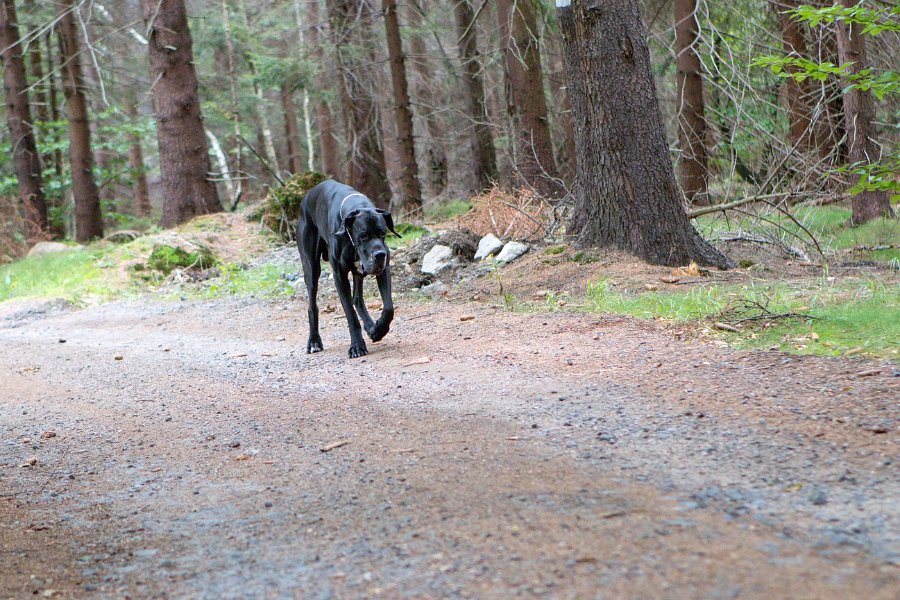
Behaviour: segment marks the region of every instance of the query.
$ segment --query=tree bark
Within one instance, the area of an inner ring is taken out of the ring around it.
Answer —
[[[256,68],[249,51],[244,53],[251,77],[254,94],[256,98],[256,114],[263,143],[262,148],[270,167],[277,173],[281,171],[279,158],[276,151],[270,122],[265,111],[266,103],[263,91],[256,78]],[[247,9],[243,0],[237,0],[239,10],[241,14],[244,26],[248,34],[252,33]]]
[[[304,87],[302,91],[302,108],[305,136],[307,151],[307,170],[312,172],[315,168],[315,153],[310,111],[310,96],[308,88]],[[300,0],[294,0],[293,5],[299,45],[299,48],[305,49],[306,47],[300,4]],[[315,4],[319,0],[314,0]]]
[[[547,114],[547,106],[544,91],[539,45],[533,0],[497,0],[497,10],[507,89],[507,109],[514,128],[515,165],[522,180],[542,195],[549,197],[561,197],[565,191],[559,180],[559,175],[554,156]]]
[[[457,0],[454,10],[459,53],[468,109],[467,117],[471,123],[470,132],[470,139],[474,168],[479,191],[486,191],[498,180],[497,162],[493,136],[487,113],[481,59],[478,48],[475,16],[469,0]]]
[[[681,153],[679,164],[679,174],[682,190],[690,203],[697,204],[708,204],[707,185],[708,172],[707,168],[708,158],[705,140],[706,136],[706,123],[704,109],[702,70],[700,58],[695,47],[699,37],[699,26],[696,16],[697,0],[674,0],[674,10],[676,41],[676,75],[678,130]]]
[[[51,120],[55,122],[60,120],[56,75],[57,65],[53,58],[53,31],[48,31],[45,38],[47,55],[48,67],[47,84],[48,88],[49,114]],[[63,174],[63,164],[62,153],[60,149],[56,148],[53,152],[53,161],[54,171],[57,177],[61,178]]]
[[[391,77],[395,105],[394,110],[398,141],[399,158],[401,163],[401,187],[399,197],[395,201],[396,206],[405,214],[422,207],[421,189],[418,174],[413,133],[413,124],[405,62],[395,0],[382,0]]]
[[[318,129],[320,152],[322,156],[322,169],[324,173],[338,180],[342,179],[342,174],[339,145],[335,132],[334,120],[330,106],[326,98],[320,94],[315,104],[315,110]],[[319,0],[312,0],[308,5],[308,19],[311,25],[309,32],[309,44],[313,48],[314,58],[319,67],[316,77],[316,85],[319,90],[326,90],[332,87],[324,73],[325,58],[320,41],[319,28]]]
[[[3,74],[6,111],[20,198],[25,208],[26,235],[30,238],[36,237],[43,231],[48,231],[48,218],[41,177],[40,157],[37,152],[28,101],[26,72],[21,49],[16,12],[13,0],[1,0],[0,5],[0,58],[3,65]]]
[[[151,209],[149,190],[144,162],[141,136],[132,130],[127,136],[129,141],[128,162],[131,179],[133,183],[133,211],[136,216],[143,217],[150,217]],[[131,99],[125,106],[125,113],[132,121],[133,126],[138,118],[138,108],[135,100]]]
[[[192,43],[183,0],[143,0],[144,16],[150,32],[148,48],[151,77],[153,81],[153,101],[156,120],[164,199],[161,223],[163,227],[171,227],[197,216],[223,210],[215,184],[209,180],[210,165],[198,94],[198,84],[193,60]]]
[[[810,108],[806,100],[810,88],[806,81],[801,82],[789,77],[784,80],[784,91],[788,107],[789,130],[791,142],[801,150],[808,151],[813,146],[812,139]],[[793,19],[785,11],[799,7],[799,0],[776,0],[772,3],[779,15],[784,53],[793,58],[808,58],[807,44],[804,31],[804,26]],[[788,67],[787,72],[795,71]]]
[[[63,87],[66,103],[69,137],[69,157],[75,208],[76,239],[80,242],[86,242],[103,236],[103,226],[99,193],[94,176],[94,158],[92,153],[91,132],[84,83],[79,55],[78,32],[73,14],[74,8],[65,13],[59,22],[60,50],[60,58],[63,64]]]
[[[374,91],[376,83],[376,74],[368,53],[360,50],[373,37],[365,24],[371,17],[371,10],[367,0],[329,0],[328,5],[331,24],[335,39],[335,58],[337,65],[342,103],[347,125],[348,167],[349,184],[367,196],[380,208],[389,208],[391,194],[386,173],[384,151],[381,139],[380,117]]]
[[[639,12],[638,0],[573,0],[570,4],[564,0],[557,10],[563,38],[578,155],[574,210],[569,232],[580,245],[611,245],[627,250],[654,264],[683,265],[693,260],[700,264],[728,267],[733,263],[701,238],[691,225],[683,206],[669,154],[655,87],[652,77],[646,31]]]
[[[293,92],[287,87],[283,87],[280,91],[280,96],[285,126],[285,130],[286,148],[288,156],[288,167],[292,174],[303,172],[303,162],[300,153],[300,141],[295,104],[293,98]]]
[[[232,157],[232,166],[228,168],[228,172],[222,174],[227,180],[230,198],[229,203],[234,206],[239,202],[244,190],[244,180],[246,176],[244,162],[243,145],[240,139],[241,133],[241,120],[238,99],[238,83],[235,68],[235,58],[230,25],[230,14],[227,0],[221,0],[222,15],[225,38],[225,62],[228,72],[231,107],[232,134],[230,141]],[[237,178],[236,187],[232,181]]]
[[[850,164],[870,164],[878,162],[881,157],[880,147],[876,141],[875,114],[874,98],[871,92],[856,89],[843,92],[844,115],[849,145],[848,155]],[[842,65],[850,63],[849,73],[856,74],[868,67],[866,53],[865,38],[860,25],[837,20],[837,40],[839,60]],[[888,192],[863,192],[852,197],[852,219],[855,224],[861,224],[882,216],[893,215]],[[857,4],[852,0],[840,0],[843,6],[849,8],[853,7]]]
[[[445,190],[448,182],[448,162],[443,143],[445,132],[440,120],[435,116],[438,99],[443,99],[443,95],[436,84],[432,68],[428,67],[427,48],[421,35],[413,31],[409,36],[409,41],[411,61],[416,75],[413,88],[414,103],[418,110],[419,116],[426,127],[428,136],[419,136],[417,144],[424,156],[427,167],[427,178],[428,188],[430,196],[437,196]],[[421,27],[423,20],[419,9],[424,7],[424,3],[420,2],[418,7],[411,3],[407,4],[406,16],[410,27]]]

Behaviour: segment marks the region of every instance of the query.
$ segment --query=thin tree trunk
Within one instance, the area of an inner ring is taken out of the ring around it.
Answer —
[[[30,238],[36,237],[43,231],[48,231],[48,215],[42,187],[40,160],[36,146],[28,102],[26,73],[21,48],[14,0],[1,0],[0,5],[0,58],[3,65],[3,76],[7,118],[20,197],[25,207],[26,235]]]
[[[399,156],[401,164],[401,189],[396,204],[401,212],[408,213],[422,207],[421,189],[418,176],[418,166],[416,160],[412,115],[408,90],[408,84],[399,23],[395,0],[382,0],[391,77],[395,106],[394,111],[397,131]]]
[[[469,0],[457,0],[454,10],[459,53],[466,96],[468,112],[467,116],[471,123],[471,131],[470,140],[476,180],[480,191],[486,190],[497,182],[498,176],[496,153],[492,132],[487,113],[481,60],[477,42],[477,33],[474,13]]]
[[[48,89],[49,111],[50,118],[54,123],[60,120],[56,73],[57,65],[53,58],[53,31],[48,31],[45,37],[45,43],[48,65],[47,85]],[[53,161],[54,171],[58,179],[63,176],[63,165],[62,152],[58,147],[53,152]],[[54,131],[54,141],[56,136]]]
[[[99,193],[94,176],[94,158],[92,152],[91,131],[79,54],[78,32],[72,9],[60,19],[59,30],[61,48],[60,57],[64,65],[63,72],[69,135],[69,156],[75,207],[76,239],[80,242],[86,242],[103,236],[103,225]]]
[[[148,48],[153,94],[164,196],[164,202],[161,223],[163,227],[171,227],[198,215],[221,211],[221,205],[215,184],[209,180],[210,165],[198,94],[198,84],[193,60],[192,43],[183,0],[143,0],[144,14],[150,34]]]
[[[575,128],[578,170],[574,192],[575,205],[569,233],[582,245],[612,245],[628,250],[654,264],[683,265],[693,260],[701,264],[725,267],[733,264],[699,236],[686,215],[673,170],[652,75],[647,37],[639,10],[638,0],[574,0],[556,10],[564,40],[564,49]]]
[[[135,128],[127,134],[129,143],[128,162],[134,195],[133,200],[133,212],[137,217],[150,217],[151,209],[149,191],[144,162],[141,136],[135,132]],[[135,100],[131,99],[125,106],[125,113],[132,121],[132,126],[136,125],[138,117],[138,108]]]
[[[507,107],[515,132],[515,166],[524,181],[542,195],[550,197],[558,197],[564,194],[554,156],[548,121],[535,14],[532,0],[497,0],[497,14],[503,54],[507,89]]]
[[[809,91],[807,81],[802,82],[790,77],[783,80],[784,90],[788,108],[789,130],[791,142],[801,150],[806,151],[812,147],[812,132],[810,128],[810,108],[806,100]],[[807,45],[803,26],[792,18],[786,11],[799,6],[799,0],[776,0],[772,3],[779,15],[782,37],[782,42],[785,53],[792,58],[807,58]],[[794,72],[793,68],[788,68],[787,72]]]
[[[248,52],[246,58],[253,86],[254,94],[256,98],[256,115],[259,122],[261,132],[264,143],[264,153],[268,162],[270,167],[277,173],[281,173],[279,158],[276,152],[271,126],[267,114],[265,110],[266,102],[263,91],[256,79],[256,68]],[[244,0],[237,0],[239,10],[241,14],[246,31],[251,34],[250,20]]]
[[[870,164],[878,162],[881,157],[881,150],[876,140],[874,96],[870,92],[857,89],[852,89],[843,93],[844,114],[849,144],[849,160],[851,164]],[[866,53],[865,38],[860,25],[837,20],[837,41],[840,64],[850,63],[849,73],[856,74],[868,67]],[[852,219],[855,224],[861,224],[882,216],[893,215],[888,192],[863,192],[852,197]],[[853,7],[857,4],[852,0],[840,0],[843,6],[849,8]]]
[[[380,117],[374,91],[376,83],[376,74],[367,53],[360,50],[372,36],[365,23],[372,16],[367,0],[329,0],[328,5],[331,24],[335,39],[335,51],[343,109],[347,123],[349,184],[367,196],[380,208],[389,208],[391,194],[386,172],[384,152],[380,135],[381,131]]]
[[[315,167],[315,154],[310,111],[310,98],[308,89],[304,88],[302,91],[302,109],[307,150],[307,171],[314,171]],[[298,37],[299,48],[304,49],[306,48],[303,23],[300,7],[300,0],[293,0],[294,13]],[[313,0],[316,4],[319,0]]]
[[[35,82],[33,90],[34,105],[34,113],[37,120],[44,122],[48,120],[48,105],[47,101],[46,84],[37,84],[44,79],[43,60],[41,49],[41,42],[40,38],[35,38],[29,45],[29,65],[32,78]],[[29,0],[28,7],[33,10],[34,6],[34,0]],[[39,136],[38,132],[35,132],[36,140]]]
[[[295,105],[293,99],[293,93],[286,86],[280,90],[280,96],[285,126],[285,131],[288,165],[289,170],[294,174],[303,172],[303,165],[300,154],[300,142]]]
[[[222,174],[228,183],[227,187],[230,195],[229,200],[232,206],[236,206],[243,194],[245,173],[243,145],[240,139],[241,133],[241,122],[238,98],[238,82],[235,70],[234,51],[231,32],[229,7],[226,0],[222,0],[221,4],[225,37],[226,61],[228,71],[231,106],[232,135],[230,142],[233,155],[232,167]],[[236,187],[232,181],[237,176],[237,183]]]
[[[341,166],[340,150],[335,132],[334,120],[330,106],[327,100],[323,95],[319,95],[315,107],[323,172],[331,177],[339,180],[343,178]],[[325,90],[332,87],[325,75],[325,58],[320,41],[319,28],[319,0],[312,0],[308,5],[307,13],[311,28],[309,32],[309,44],[312,48],[315,62],[320,66],[316,77],[316,85],[319,90]]]
[[[243,186],[239,186],[236,193],[232,180],[233,175],[229,167],[226,155],[215,134],[209,128],[204,128],[205,135],[209,143],[210,153],[218,166],[219,172],[223,174],[224,183],[227,195],[230,199],[230,206],[233,211],[235,209],[241,197]],[[238,178],[239,184],[243,182]]]
[[[702,70],[700,58],[695,47],[699,37],[699,26],[696,16],[697,0],[674,0],[674,10],[676,41],[676,75],[678,130],[681,153],[679,164],[679,174],[682,190],[691,204],[708,204],[707,184],[708,172],[707,168],[708,158],[705,140],[706,136],[706,123],[704,109]]]
[[[427,62],[427,48],[422,36],[414,32],[408,36],[410,49],[411,62],[416,75],[413,87],[414,104],[418,107],[419,116],[426,126],[428,136],[419,136],[417,144],[424,155],[427,167],[426,179],[430,196],[437,196],[445,190],[448,182],[448,164],[443,142],[445,132],[439,119],[434,116],[439,98],[443,100],[435,81],[432,69]],[[424,8],[424,3],[420,2],[418,7],[411,3],[407,4],[406,16],[410,27],[421,27],[423,22],[419,7]]]

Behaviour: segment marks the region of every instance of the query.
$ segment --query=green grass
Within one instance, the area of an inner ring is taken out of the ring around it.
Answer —
[[[389,248],[395,248],[407,245],[411,242],[420,238],[427,233],[427,229],[410,223],[403,223],[396,226],[395,228],[400,237],[390,235],[386,238],[386,242]]]
[[[759,303],[773,314],[796,313],[809,317],[794,317],[742,322],[740,334],[722,332],[721,336],[739,348],[778,348],[785,351],[804,354],[837,355],[852,349],[861,348],[864,354],[898,359],[900,344],[900,284],[886,285],[874,279],[848,279],[835,283],[827,279],[797,286],[783,283],[766,285],[722,286],[714,284],[696,287],[682,292],[650,292],[635,294],[619,292],[606,280],[589,286],[584,307],[587,311],[620,314],[646,319],[663,319],[687,324],[717,320],[732,321],[761,313],[749,303]]]
[[[215,298],[230,295],[252,295],[266,298],[292,295],[294,290],[288,282],[283,277],[284,269],[282,265],[270,264],[244,269],[234,264],[219,265],[220,276],[210,280],[208,284],[194,289],[183,289],[180,293],[188,297],[206,299]]]
[[[466,213],[472,208],[472,204],[465,200],[458,199],[431,205],[424,210],[425,219],[429,222],[437,222],[449,220]]]
[[[118,295],[127,287],[113,261],[107,260],[111,250],[104,248],[86,248],[88,249],[25,258],[0,267],[0,301],[16,298],[38,297],[61,298],[78,303],[94,300],[108,300]]]
[[[825,252],[844,251],[859,247],[874,247],[900,244],[900,219],[879,218],[859,226],[849,226],[851,209],[840,206],[800,206],[792,209],[792,214],[816,239]],[[707,215],[694,221],[707,236],[712,237],[723,231],[734,231],[739,229],[750,232],[763,232],[774,233],[791,245],[800,245],[800,240],[794,234],[803,240],[812,257],[815,251],[807,233],[789,218],[780,213],[773,212],[765,217],[791,233],[779,232],[776,227],[748,216],[732,215],[727,222],[721,215]],[[856,256],[865,259],[883,261],[900,260],[900,249],[892,248],[881,250],[860,250]]]

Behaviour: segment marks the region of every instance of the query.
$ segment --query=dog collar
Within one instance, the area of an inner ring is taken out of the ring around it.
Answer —
[[[354,192],[349,194],[343,198],[339,208],[339,215],[342,227],[343,226],[344,220],[343,207],[346,200],[354,196],[358,196],[365,197],[365,195],[358,192]],[[356,245],[349,231],[345,229],[347,235],[350,240],[352,245],[355,247]]]

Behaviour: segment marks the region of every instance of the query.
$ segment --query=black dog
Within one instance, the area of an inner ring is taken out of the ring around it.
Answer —
[[[351,340],[349,351],[350,358],[362,357],[368,353],[354,309],[354,305],[372,342],[380,341],[388,332],[394,313],[391,295],[390,256],[385,240],[388,229],[396,235],[390,212],[376,208],[366,196],[351,187],[328,179],[308,191],[302,202],[302,211],[296,226],[296,236],[309,297],[308,312],[310,330],[307,347],[307,353],[321,352],[323,347],[318,328],[318,310],[316,298],[321,269],[320,260],[328,260],[331,266],[338,295],[347,319]],[[366,275],[375,275],[383,304],[383,310],[377,322],[373,321],[368,312],[363,298],[363,280]],[[351,272],[353,277],[352,302],[349,278]]]

